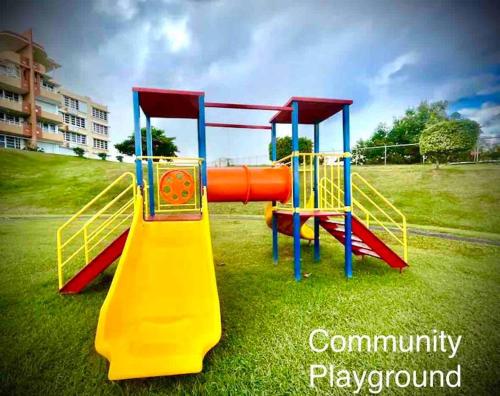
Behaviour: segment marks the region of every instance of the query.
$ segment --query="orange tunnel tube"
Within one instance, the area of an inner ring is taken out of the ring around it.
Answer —
[[[242,166],[240,167],[208,168],[207,173],[207,197],[209,202],[241,202],[246,203],[252,201],[278,201],[283,203],[287,202],[291,195],[292,174],[290,168],[285,166],[277,167],[252,167]]]

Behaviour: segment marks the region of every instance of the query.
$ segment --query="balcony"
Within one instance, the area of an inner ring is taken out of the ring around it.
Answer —
[[[66,130],[68,131],[75,132],[81,134],[87,135],[89,132],[87,129],[78,127],[70,124],[65,124]]]
[[[60,106],[61,100],[61,95],[55,90],[52,91],[46,88],[42,85],[40,90],[39,91],[39,96],[43,98],[48,99],[53,102],[58,103]]]
[[[60,124],[63,122],[62,116],[58,113],[54,113],[46,111],[43,110],[40,106],[36,106],[36,110],[37,118],[43,121],[44,120],[46,121],[55,123]]]
[[[1,51],[0,54],[0,59],[9,61],[18,65],[20,65],[25,64],[23,63],[21,55],[13,51]],[[29,67],[29,62],[25,65]]]
[[[0,119],[0,132],[15,135],[27,137],[31,137],[31,131],[28,123],[17,123],[1,121]]]
[[[0,74],[0,88],[11,91],[16,93],[23,94],[27,93],[29,90],[29,83],[25,80],[20,77],[9,76]]]
[[[37,131],[38,139],[48,140],[54,142],[62,143],[64,141],[64,137],[62,133],[55,133],[42,131],[41,128],[37,127]]]
[[[22,100],[16,101],[0,97],[0,109],[8,110],[15,113],[25,113],[23,106],[23,102]],[[29,105],[27,105],[27,113],[29,113]]]

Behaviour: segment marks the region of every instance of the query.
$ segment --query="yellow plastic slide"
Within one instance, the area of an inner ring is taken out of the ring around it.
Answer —
[[[110,361],[109,380],[193,373],[201,372],[205,354],[220,341],[221,333],[220,310],[213,261],[207,206],[204,196],[204,211],[201,220],[173,221],[144,221],[142,214],[142,194],[137,194],[134,217],[128,238],[109,291],[100,312],[95,344],[98,352]]]

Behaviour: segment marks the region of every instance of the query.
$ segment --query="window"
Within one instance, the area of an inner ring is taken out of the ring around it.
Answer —
[[[40,127],[43,132],[56,133],[58,133],[57,125],[55,124],[44,122],[38,122],[38,126]]]
[[[93,147],[99,149],[107,150],[108,148],[108,142],[103,140],[93,138]]]
[[[108,120],[108,113],[105,111],[93,107],[92,110],[92,114],[94,118],[97,118],[106,121]]]
[[[77,110],[79,110],[79,104],[80,102],[76,99],[64,95],[64,105],[67,107]]]
[[[9,148],[20,149],[24,147],[24,139],[17,137],[8,136],[4,135],[0,135],[0,147],[5,148]]]
[[[2,122],[10,124],[20,125],[24,123],[24,118],[19,116],[0,112],[0,122]]]
[[[13,92],[0,89],[0,99],[4,99],[16,102],[20,102],[20,98],[19,94]]]
[[[94,132],[99,134],[108,135],[108,127],[104,125],[99,124],[94,122],[93,125],[93,130]]]
[[[42,110],[46,112],[55,113],[53,114],[58,114],[58,107],[57,105],[40,99],[36,99],[35,102],[36,105],[41,107]]]
[[[88,144],[87,143],[87,136],[85,135],[73,132],[64,132],[64,140],[66,141],[84,145]]]
[[[55,86],[47,80],[46,79],[42,79],[42,87],[47,90],[51,92],[54,92],[55,90]]]
[[[80,117],[70,114],[62,112],[60,113],[63,117],[65,123],[71,125],[76,126],[76,127],[85,129],[85,118]]]
[[[10,62],[0,63],[0,75],[4,75],[4,76],[16,78],[20,78],[20,71],[18,66]]]

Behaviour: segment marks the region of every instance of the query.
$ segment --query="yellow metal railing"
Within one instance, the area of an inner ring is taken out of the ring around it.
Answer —
[[[403,252],[403,257],[406,263],[408,259],[407,230],[406,218],[401,211],[397,208],[372,185],[365,179],[357,173],[351,173],[352,205],[352,213],[369,228],[373,222],[384,230],[391,238],[391,240],[402,246]],[[321,206],[332,206],[336,204],[340,207],[343,205],[344,193],[343,189],[338,186],[332,186],[329,178],[323,178],[320,182],[320,199],[322,202]],[[340,192],[339,196],[333,193],[337,188]],[[378,203],[375,197],[379,198]],[[364,204],[359,201],[363,200]]]
[[[159,214],[166,213],[201,211],[201,187],[200,167],[203,159],[194,157],[174,157],[152,156],[137,157],[142,160],[149,160],[153,161],[153,181],[154,211]],[[194,192],[192,196],[188,201],[181,203],[168,203],[162,196],[160,183],[164,174],[174,170],[178,170],[186,172],[192,180],[194,185]],[[151,210],[148,197],[150,193],[150,189],[145,187],[145,201],[144,199],[145,211],[148,215]],[[146,175],[144,179],[149,180]],[[147,170],[144,174],[147,175]]]
[[[358,173],[355,172],[351,174],[351,186],[353,194],[357,196],[358,205],[362,197],[364,203],[362,211],[365,215],[367,226],[369,226],[372,218],[386,232],[403,247],[403,259],[408,262],[407,222],[406,217],[397,207],[384,196],[370,183]]]
[[[117,236],[127,228],[133,216],[136,180],[133,173],[126,172],[116,179],[61,226],[57,231],[57,250],[59,290],[63,287],[66,277],[65,269],[71,266],[73,275],[93,259],[101,251],[96,247],[105,247],[104,243]]]
[[[286,204],[276,203],[276,209],[304,212],[313,210],[324,211],[344,212],[343,167],[343,160],[346,154],[338,153],[301,153],[295,152],[273,163],[274,166],[287,166],[293,171],[293,160],[298,157],[299,163],[299,182],[300,200],[298,208],[293,209],[293,179],[292,183],[292,197]],[[390,237],[391,241],[396,243],[402,247],[404,261],[408,260],[407,231],[406,216],[397,208],[371,184],[355,171],[351,176],[351,193],[352,201],[351,210],[368,228],[372,224],[376,224]],[[318,185],[318,205],[314,201],[314,184]]]
[[[293,161],[294,157],[298,157],[299,163],[299,184],[300,202],[299,206],[296,210],[300,212],[315,210],[333,211],[340,210],[344,206],[335,204],[340,200],[340,186],[342,182],[342,173],[341,171],[343,155],[338,153],[294,153],[285,157],[274,163],[275,166],[286,166],[290,167],[293,173]],[[336,200],[319,199],[319,205],[314,205],[314,185],[316,184],[320,190],[320,181],[325,178],[329,179],[337,196]],[[286,204],[278,203],[276,208],[287,210],[293,210],[293,180],[292,183],[292,195],[290,200]],[[315,169],[316,164],[316,173]]]

